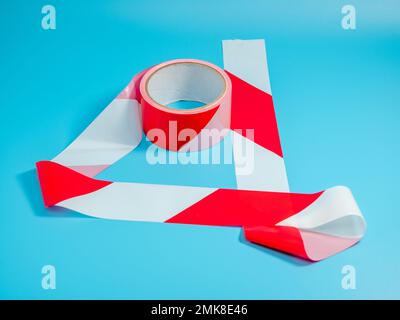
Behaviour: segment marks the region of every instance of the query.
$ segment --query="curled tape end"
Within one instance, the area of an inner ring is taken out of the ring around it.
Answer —
[[[246,239],[251,242],[292,255],[314,262],[320,261],[338,253],[352,246],[358,242],[361,238],[348,238],[333,236],[316,232],[309,232],[292,227],[278,226],[267,227],[269,226],[257,226],[255,227],[244,227],[244,234]]]
[[[274,226],[270,227],[266,226],[262,226],[246,227],[243,228],[245,237],[248,241],[273,249],[299,257],[308,260],[312,260],[307,254],[305,249],[301,235],[298,229],[291,227],[279,227]]]

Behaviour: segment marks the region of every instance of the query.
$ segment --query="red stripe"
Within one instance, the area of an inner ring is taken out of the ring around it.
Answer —
[[[316,200],[323,193],[307,194],[285,193],[272,192],[223,189],[219,189],[165,222],[170,223],[176,223],[221,226],[244,226],[245,238],[252,242],[282,251],[304,258],[308,259],[300,232],[295,228],[274,226],[279,222],[287,218],[300,212]]]
[[[48,207],[55,205],[60,202],[67,199],[86,194],[96,191],[112,183],[111,182],[93,179],[66,167],[51,161],[38,161],[36,165],[44,202],[45,206]]]
[[[246,239],[251,242],[287,253],[297,256],[302,258],[312,260],[308,256],[305,249],[303,240],[300,232],[298,229],[291,227],[273,227],[260,226],[256,227],[244,227],[244,234]]]
[[[275,153],[281,157],[283,156],[276,119],[272,97],[272,96],[246,82],[232,74],[226,71],[230,78],[232,83],[232,108],[231,129],[254,129],[254,142],[267,149]]]
[[[178,223],[208,225],[229,226],[273,226],[277,223],[301,211],[317,199],[322,193],[309,194],[287,193],[259,191],[254,191],[227,189],[219,189],[168,220],[165,222],[174,223]]]

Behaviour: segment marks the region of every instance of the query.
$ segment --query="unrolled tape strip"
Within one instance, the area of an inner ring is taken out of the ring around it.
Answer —
[[[225,66],[231,73],[204,61],[185,59],[171,61],[160,64],[139,73],[97,118],[61,153],[51,161],[41,161],[36,164],[45,205],[62,207],[100,218],[218,226],[234,226],[243,228],[247,240],[313,261],[321,260],[353,245],[363,237],[366,227],[364,219],[349,189],[345,187],[336,187],[312,194],[289,193],[281,147],[267,73],[264,42],[259,40],[245,41],[236,40],[223,42]],[[135,149],[142,139],[143,130],[149,139],[160,147],[179,152],[193,152],[212,147],[227,135],[232,136],[237,189],[114,182],[95,179],[96,175]],[[240,166],[235,155],[241,143],[249,143],[254,151],[255,169],[245,174],[238,174]],[[176,100],[195,100],[204,103],[202,107],[186,110],[178,110],[167,106]],[[210,138],[209,131],[223,133]],[[254,134],[248,136],[251,129]]]

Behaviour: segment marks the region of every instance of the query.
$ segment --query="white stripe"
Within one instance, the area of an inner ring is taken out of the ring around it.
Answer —
[[[235,75],[256,87],[270,94],[271,94],[271,89],[268,71],[268,67],[266,53],[265,42],[262,38],[257,40],[223,40],[223,54],[224,68]]]
[[[287,181],[284,160],[279,156],[273,152],[260,146],[252,141],[233,131],[232,130],[233,138],[232,136],[234,154],[235,170],[238,187],[238,189],[251,190],[266,190],[280,192],[288,192],[289,189]]]
[[[66,166],[95,165],[109,165],[115,162],[130,152],[140,143],[142,136],[142,130],[139,106],[137,100],[123,99],[114,99],[86,129],[62,152],[52,160]]]
[[[280,222],[276,225],[295,227],[301,229],[324,233],[335,236],[352,237],[362,237],[366,230],[366,223],[351,192],[347,187],[339,186],[325,190],[317,200],[299,213]]]
[[[179,186],[132,183],[113,183],[97,191],[84,195],[64,200],[56,205],[99,218],[125,220],[160,222],[165,221],[202,199],[216,190],[215,188],[210,188]]]

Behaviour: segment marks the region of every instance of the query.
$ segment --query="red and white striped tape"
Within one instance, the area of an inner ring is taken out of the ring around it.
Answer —
[[[196,60],[177,60],[161,64],[144,71],[136,76],[121,93],[66,149],[51,161],[41,161],[36,164],[45,206],[56,205],[99,218],[220,226],[242,226],[247,240],[313,261],[321,260],[353,245],[363,237],[366,227],[365,221],[349,189],[342,187],[336,187],[313,194],[289,193],[268,76],[264,42],[259,40],[245,41],[236,40],[223,42],[225,71],[208,63]],[[153,129],[161,129],[171,137],[170,122],[176,123],[178,132],[188,128],[193,132],[183,139],[154,141],[161,147],[181,151],[194,151],[200,146],[210,147],[203,136],[203,129],[224,129],[232,136],[236,175],[237,189],[214,188],[115,182],[99,180],[93,177],[135,149],[141,140],[143,129],[150,138]],[[249,143],[254,151],[255,169],[246,175],[237,174],[240,168],[236,155],[242,142]],[[205,107],[197,109],[180,111],[165,107],[169,103],[181,99],[205,102]],[[247,129],[254,129],[254,137],[242,135]]]

